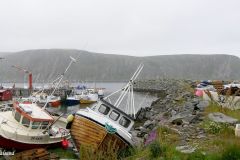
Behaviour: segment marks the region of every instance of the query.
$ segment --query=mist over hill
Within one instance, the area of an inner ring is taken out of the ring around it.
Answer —
[[[69,56],[76,58],[77,62],[73,64],[64,78],[73,81],[125,81],[129,79],[140,63],[144,63],[144,68],[139,77],[141,79],[169,78],[182,79],[240,79],[240,60],[238,57],[229,55],[167,55],[143,57],[137,57],[121,55],[115,55],[96,53],[88,52],[88,51],[64,49],[40,49],[38,50],[29,50],[12,53],[1,53],[0,55],[6,59],[0,61],[0,81],[5,82],[23,82],[24,77],[24,73],[10,66],[13,65],[18,65],[32,72],[34,81],[38,76],[38,82],[46,82],[51,81],[64,71],[70,60]]]

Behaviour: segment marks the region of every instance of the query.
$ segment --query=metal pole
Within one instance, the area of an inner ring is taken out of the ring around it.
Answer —
[[[4,59],[3,57],[0,57],[0,61]],[[0,87],[2,87],[2,79],[1,82],[1,86]],[[0,77],[1,77],[1,76],[0,75]]]
[[[71,60],[68,66],[65,70],[63,74],[62,74],[60,79],[53,91],[50,96],[50,99],[61,82],[64,76],[64,75],[68,70],[73,62],[77,62],[76,61],[74,58],[70,57],[71,59]],[[43,111],[46,107],[49,101],[48,97],[47,100],[43,108],[42,107]]]

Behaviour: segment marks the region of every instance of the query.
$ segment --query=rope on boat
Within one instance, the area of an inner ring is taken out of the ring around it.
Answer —
[[[108,133],[113,134],[115,134],[117,131],[117,129],[113,127],[114,126],[107,124],[109,123],[105,123],[105,129],[106,129]]]

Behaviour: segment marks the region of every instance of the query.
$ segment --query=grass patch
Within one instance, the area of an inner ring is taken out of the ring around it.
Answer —
[[[228,124],[224,123],[220,123],[214,122],[206,118],[200,125],[201,128],[205,129],[205,132],[206,130],[209,134],[213,134],[218,135],[216,134],[223,135],[234,135],[234,128]]]
[[[240,147],[235,145],[228,147],[224,152],[222,156],[222,159],[225,160],[240,160]]]
[[[234,129],[234,127],[230,125],[222,123],[219,123],[213,122],[206,118],[200,125],[199,127],[205,129],[208,139],[204,140],[205,141],[200,140],[196,140],[194,143],[198,144],[198,148],[203,151],[209,154],[214,154],[223,153],[227,147],[228,148],[230,146],[239,146],[240,149],[240,138],[235,136]]]
[[[177,133],[170,129],[164,126],[160,126],[162,127],[159,127],[157,131],[158,133],[158,140],[161,144],[170,145],[176,145],[178,143],[179,139],[179,135]]]
[[[166,149],[167,147],[163,145],[162,144],[161,146],[159,141],[156,141],[154,142],[149,145],[150,155],[151,159],[156,158],[162,156],[166,156],[162,154],[166,153]]]
[[[179,140],[179,135],[172,130],[166,127],[162,127],[158,128],[158,136],[159,136],[157,140],[151,144],[145,147],[138,148],[134,153],[135,154],[125,159],[127,160],[144,159],[167,160],[231,160],[231,159],[235,160],[237,156],[240,160],[240,138],[234,136],[234,127],[222,124],[213,124],[215,125],[219,125],[220,130],[216,132],[211,132],[213,131],[208,132],[208,139],[204,140],[200,139],[197,139],[189,143],[192,143],[192,146],[197,146],[197,150],[193,153],[189,154],[185,154],[180,152],[175,149],[178,144]],[[202,127],[209,127],[211,121],[207,120],[202,122]]]
[[[66,150],[61,148],[57,148],[55,149],[48,149],[48,151],[56,154],[62,159],[78,159],[78,158],[74,153],[72,150]]]

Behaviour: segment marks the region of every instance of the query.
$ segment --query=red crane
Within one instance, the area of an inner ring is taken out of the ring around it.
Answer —
[[[28,74],[28,84],[29,86],[28,85],[29,90],[32,90],[32,73],[29,71],[25,69],[24,69],[21,67],[14,65],[11,66],[19,70],[24,72],[24,73]]]

